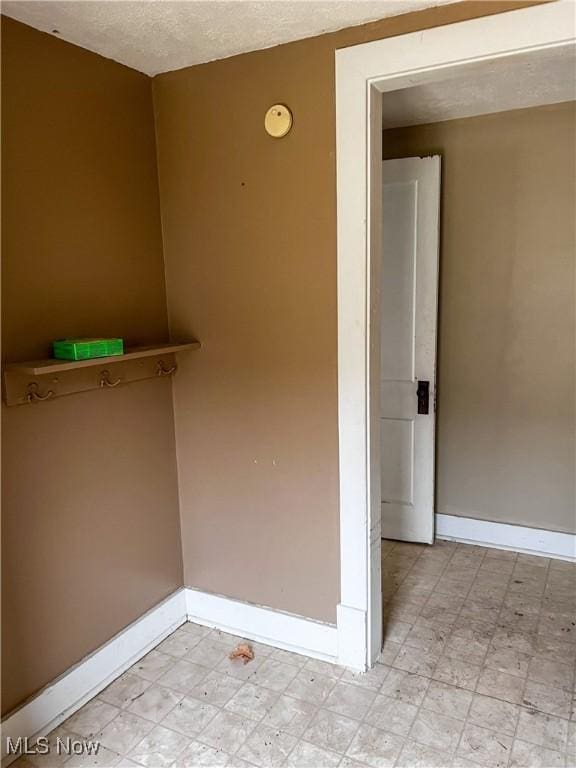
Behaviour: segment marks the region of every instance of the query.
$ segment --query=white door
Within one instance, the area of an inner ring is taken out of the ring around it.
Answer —
[[[386,538],[418,542],[433,543],[434,533],[435,417],[435,392],[440,186],[441,158],[435,157],[386,160],[383,165],[383,208],[381,290],[381,463],[382,535]]]

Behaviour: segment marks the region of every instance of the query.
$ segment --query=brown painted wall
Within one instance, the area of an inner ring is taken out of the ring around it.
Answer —
[[[2,24],[3,304],[3,356],[11,361],[47,355],[51,339],[67,335],[119,334],[131,341],[162,340],[167,332],[151,88],[149,78],[103,58],[4,18]],[[182,584],[182,574],[171,392],[169,381],[153,379],[113,391],[84,393],[36,406],[3,408],[2,639],[3,662],[2,709],[8,711],[105,641]]]
[[[443,163],[438,405],[437,503],[439,512],[576,533],[575,466],[575,398],[576,341],[574,320],[576,231],[573,223],[576,206],[576,103],[562,104],[394,130],[384,131],[384,157],[442,154]]]
[[[185,582],[199,588],[334,622],[339,589],[337,410],[336,220],[334,57],[335,48],[522,6],[518,3],[473,2],[433,9],[155,77],[154,88],[168,299],[172,332],[195,335],[203,341],[203,354],[187,359],[175,384],[175,399]],[[286,102],[294,112],[294,130],[282,141],[274,141],[263,132],[263,115],[277,101]]]

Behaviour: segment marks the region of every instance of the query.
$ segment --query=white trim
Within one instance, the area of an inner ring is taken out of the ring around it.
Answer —
[[[572,534],[490,521],[437,513],[436,518],[436,538],[474,544],[501,549],[505,549],[547,557],[576,561],[576,534]]]
[[[7,756],[6,737],[27,737],[30,743],[51,731],[97,694],[187,620],[234,634],[266,644],[330,662],[338,661],[337,626],[190,588],[181,588],[39,692],[36,696],[6,718],[2,725],[2,766],[8,766],[18,756]]]
[[[2,767],[10,764],[18,756],[7,756],[6,737],[27,737],[31,743],[37,738],[50,732],[108,685],[177,628],[186,621],[186,602],[184,589],[180,589],[138,619],[93,653],[85,658],[39,692],[35,697],[8,716],[2,723]]]
[[[374,399],[378,369],[375,336],[379,321],[378,291],[372,277],[380,254],[379,193],[381,174],[381,151],[380,92],[412,86],[462,68],[473,63],[534,52],[548,48],[574,45],[574,5],[569,2],[553,2],[380,40],[336,51],[337,226],[338,386],[341,578],[341,605],[338,612],[338,648],[355,650],[347,655],[363,667],[372,665],[379,651],[381,587],[378,577],[379,546],[370,546],[380,527],[380,500],[378,496],[379,448],[374,425],[379,413]],[[348,620],[354,611],[365,614],[362,620]]]
[[[208,626],[268,645],[327,661],[336,662],[338,653],[336,626],[296,615],[206,592],[191,588],[186,588],[186,601],[188,620],[198,624]]]

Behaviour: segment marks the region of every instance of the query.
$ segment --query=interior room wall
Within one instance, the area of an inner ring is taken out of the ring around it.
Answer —
[[[150,78],[125,67],[3,17],[2,22],[2,203],[3,359],[9,362],[48,356],[52,339],[67,336],[118,335],[133,343],[165,340],[167,325]],[[2,710],[4,714],[103,643],[182,584],[182,574],[171,384],[167,379],[144,381],[114,390],[86,392],[42,404],[3,408],[2,611]]]
[[[336,48],[520,7],[520,3],[469,2],[425,11],[160,75],[153,80],[170,326],[174,334],[191,334],[203,342],[202,354],[187,358],[174,385],[185,584],[333,623],[339,598],[335,117],[334,88],[334,55]],[[265,110],[278,101],[288,104],[294,115],[293,131],[283,140],[272,140],[263,130]]]
[[[576,344],[574,319],[576,230],[573,222],[576,205],[576,102],[568,103],[383,131],[383,151],[386,158],[434,154],[442,155],[442,235],[440,281],[438,373],[437,510],[442,513],[576,533],[575,466],[575,397]]]

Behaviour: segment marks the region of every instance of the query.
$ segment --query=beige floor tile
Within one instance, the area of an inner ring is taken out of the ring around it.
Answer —
[[[301,699],[314,705],[319,706],[323,704],[334,687],[336,682],[335,680],[327,676],[310,672],[303,668],[292,681],[286,690],[287,694],[295,698]]]
[[[464,724],[462,721],[442,715],[436,712],[421,709],[415,720],[410,733],[410,738],[437,751],[453,753],[458,745]]]
[[[252,765],[264,768],[276,768],[284,764],[287,757],[296,744],[296,738],[286,733],[263,725],[258,725],[237,753],[237,757],[245,760]]]
[[[565,754],[537,746],[519,739],[515,739],[509,764],[510,768],[562,768],[565,764]]]
[[[518,553],[517,560],[517,564],[522,564],[531,565],[535,567],[547,569],[550,565],[551,561],[549,558],[536,555],[527,554],[523,553]]]
[[[255,721],[250,719],[225,710],[221,710],[204,729],[197,738],[197,740],[215,748],[231,754],[235,753],[247,739],[256,726]]]
[[[524,679],[494,670],[486,668],[481,672],[476,689],[478,693],[500,699],[511,703],[518,704],[522,703],[525,683]]]
[[[158,685],[153,684],[128,707],[128,711],[157,723],[161,721],[182,699],[183,695]]]
[[[359,726],[358,721],[328,710],[320,709],[315,715],[312,721],[301,738],[322,748],[337,752],[344,753],[350,744]]]
[[[192,650],[202,639],[202,635],[189,631],[188,629],[180,628],[156,647],[156,651],[175,657],[182,658]]]
[[[569,643],[557,638],[535,633],[533,645],[535,655],[572,665],[573,669],[576,665],[576,644]]]
[[[396,763],[397,768],[447,768],[451,763],[451,755],[438,752],[416,742],[408,740],[405,744]]]
[[[432,676],[434,680],[470,690],[474,690],[478,680],[481,670],[479,665],[470,663],[470,662],[443,656],[438,662]]]
[[[520,709],[518,705],[503,701],[492,697],[479,694],[475,694],[469,713],[468,718],[470,722],[478,726],[510,735],[514,735],[518,720]]]
[[[495,573],[507,574],[510,575],[514,569],[515,561],[515,555],[514,558],[507,559],[507,558],[486,557],[482,562],[480,569],[482,571],[487,571]]]
[[[251,718],[260,721],[272,708],[281,695],[276,692],[248,682],[242,685],[225,705],[225,709]]]
[[[529,709],[523,708],[520,713],[517,732],[517,737],[525,741],[550,749],[562,752],[567,751],[568,731],[568,721],[563,719]]]
[[[437,609],[443,609],[452,613],[456,613],[461,610],[465,603],[465,598],[461,595],[433,592],[426,603],[425,609],[428,611],[433,611]],[[426,615],[423,610],[421,615]]]
[[[132,667],[130,671],[134,674],[147,680],[154,681],[158,680],[160,676],[167,672],[174,663],[174,657],[160,652],[154,649]]]
[[[272,657],[266,659],[253,673],[250,677],[250,682],[278,692],[283,692],[299,672],[299,668],[291,664],[287,664]]]
[[[491,640],[498,628],[495,622],[488,622],[476,617],[459,615],[452,629],[454,634],[465,637],[473,637],[479,640]]]
[[[468,599],[462,607],[459,618],[463,618],[475,621],[480,621],[493,624],[499,621],[499,617],[501,610],[500,605],[492,605],[478,599]]]
[[[67,760],[65,764],[68,768],[114,768],[119,765],[122,758],[120,755],[100,746],[98,750],[97,754],[90,754],[84,753],[71,756]]]
[[[418,712],[418,707],[387,696],[378,695],[365,718],[365,722],[401,736],[407,736]]]
[[[120,754],[125,755],[149,733],[155,725],[153,723],[126,711],[121,711],[119,715],[99,732],[95,737],[102,745],[111,750]]]
[[[509,585],[511,576],[507,573],[502,573],[487,571],[482,569],[477,572],[474,582],[475,585],[481,585],[487,587],[492,587],[505,588]]]
[[[569,722],[568,727],[567,750],[569,755],[576,756],[576,722]]]
[[[392,768],[404,744],[404,740],[401,737],[367,724],[361,724],[347,752],[348,757],[375,768]]]
[[[385,640],[380,654],[378,658],[378,663],[384,664],[391,665],[395,659],[403,644],[391,641]]]
[[[570,715],[571,703],[571,693],[565,690],[544,684],[528,680],[524,693],[523,703],[527,706],[541,712],[554,715],[568,719]]]
[[[346,669],[344,667],[325,661],[309,658],[304,665],[304,670],[308,673],[312,673],[319,674],[338,680]]]
[[[415,623],[424,626],[428,626],[448,629],[454,626],[454,625],[458,619],[458,613],[444,608],[429,607],[425,606],[422,610]]]
[[[68,744],[68,739],[73,740],[83,738],[73,734],[62,725],[48,735],[48,751],[44,753],[34,751],[20,758],[11,765],[15,766],[19,763],[24,763],[26,767],[33,766],[36,768],[59,768],[69,760],[70,754],[64,749],[59,749],[59,743]],[[89,738],[86,740],[98,741],[98,735],[93,739]]]
[[[219,709],[210,704],[189,697],[185,697],[162,719],[162,725],[192,738],[196,737],[218,713]]]
[[[65,729],[86,738],[90,738],[99,732],[118,715],[120,711],[118,707],[109,704],[98,699],[93,699],[70,718],[63,724]]]
[[[473,695],[471,691],[449,685],[436,681],[432,681],[421,706],[425,709],[460,720],[466,720]]]
[[[339,765],[342,758],[340,754],[334,753],[304,741],[299,741],[289,755],[285,764],[287,768],[328,768],[335,768]],[[353,768],[353,764],[350,760],[350,768]]]
[[[371,690],[341,682],[337,682],[325,701],[323,706],[327,709],[343,715],[357,719],[362,719],[367,713],[376,698],[376,692]]]
[[[256,672],[270,656],[257,656],[252,660],[245,664],[241,659],[230,659],[228,654],[219,661],[215,667],[216,671],[223,674],[228,675],[242,681],[252,680]]]
[[[188,632],[192,636],[202,638],[210,634],[218,634],[217,630],[189,621],[187,621],[179,627],[177,631],[180,633]]]
[[[507,648],[493,648],[488,651],[484,660],[484,666],[504,673],[521,677],[526,677],[530,660],[530,656],[515,650]]]
[[[199,683],[206,677],[209,672],[208,668],[182,660],[178,660],[171,668],[158,679],[159,684],[181,693],[186,694],[190,688]]]
[[[438,628],[419,625],[414,625],[411,628],[404,641],[405,646],[419,649],[423,651],[436,651],[441,652],[445,644],[450,630]]]
[[[184,658],[188,661],[207,667],[211,669],[215,667],[222,661],[227,658],[230,652],[230,644],[222,642],[210,635],[200,640],[190,651],[185,654]]]
[[[464,598],[470,590],[471,585],[468,581],[454,578],[450,578],[444,575],[438,580],[435,589],[435,593],[442,593],[448,595],[457,595]]]
[[[502,628],[508,629],[519,632],[535,632],[538,625],[539,619],[539,615],[535,613],[527,613],[511,607],[503,607],[499,614],[497,621],[498,625]]]
[[[386,641],[390,640],[399,643],[403,643],[412,628],[412,624],[410,623],[399,620],[392,620],[384,624],[384,638]]]
[[[187,737],[180,733],[168,729],[162,726],[156,726],[148,735],[131,750],[129,756],[137,762],[150,768],[168,768],[179,756],[190,741]]]
[[[381,694],[417,706],[422,703],[426,692],[430,684],[430,679],[414,674],[395,669],[391,669],[380,689]]]
[[[210,671],[198,684],[190,686],[187,691],[188,695],[199,700],[213,705],[219,707],[223,707],[243,685],[242,681],[216,671]]]
[[[147,688],[153,683],[135,675],[130,672],[126,672],[118,678],[110,685],[101,692],[98,697],[100,700],[120,708],[126,708],[135,700],[142,695]]]
[[[296,737],[300,737],[311,721],[316,710],[315,706],[307,702],[284,695],[280,697],[265,716],[263,723],[271,727],[280,729]]]
[[[216,768],[229,765],[231,757],[228,753],[205,744],[194,741],[180,754],[173,764],[173,768],[200,768],[204,766],[207,768]]]
[[[493,648],[498,649],[509,649],[532,656],[535,652],[536,646],[535,644],[537,635],[499,628],[495,632],[491,643]]]
[[[567,664],[540,656],[536,656],[531,659],[528,672],[528,676],[531,680],[562,688],[571,689],[574,681],[574,665]]]
[[[358,672],[350,670],[346,670],[340,679],[340,682],[344,682],[372,690],[373,691],[378,691],[391,671],[391,668],[383,664],[376,664],[371,669],[366,672]]]
[[[575,618],[573,612],[563,611],[559,611],[543,609],[538,626],[538,633],[552,636],[567,642],[576,643],[576,627],[574,626]]]
[[[282,649],[274,649],[271,655],[272,659],[300,668],[304,666],[307,660],[307,656]]]
[[[529,577],[517,578],[513,575],[509,587],[510,591],[535,596],[541,596],[544,592],[545,584],[544,580]]]
[[[508,764],[513,740],[511,736],[482,728],[470,723],[465,726],[458,749],[458,755],[488,768],[505,768]]]
[[[440,657],[441,653],[441,649],[431,650],[423,650],[419,648],[413,648],[405,644],[397,655],[392,666],[397,669],[416,674],[428,677],[432,675]]]
[[[463,637],[455,633],[449,637],[444,649],[444,655],[448,657],[475,664],[481,664],[486,656],[489,644],[489,640],[481,640],[471,637]]]
[[[367,673],[359,673],[251,641],[256,657],[248,666],[229,661],[228,654],[243,639],[187,622],[55,732],[102,740],[102,756],[68,760],[69,766],[146,766],[256,768],[283,766],[295,768],[386,768],[396,763],[397,768],[565,768],[576,763],[576,706],[570,703],[576,691],[576,565],[443,541],[431,547],[385,542],[383,546],[385,641],[379,663]],[[16,762],[19,768],[51,768],[55,765],[38,756]]]
[[[471,566],[465,567],[454,566],[453,564],[449,563],[446,567],[442,574],[442,577],[455,580],[459,580],[463,583],[467,583],[471,585],[474,580],[477,576],[479,572],[478,567]]]

